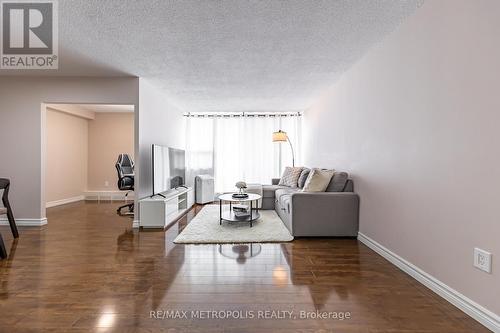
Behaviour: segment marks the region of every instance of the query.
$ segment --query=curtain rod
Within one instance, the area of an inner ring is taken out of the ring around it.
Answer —
[[[197,112],[192,113],[188,112],[183,114],[184,117],[209,117],[207,118],[214,117],[223,117],[227,118],[236,117],[298,117],[302,116],[302,112],[279,112],[273,113],[251,112],[241,112],[237,113],[227,112],[228,113],[222,112],[215,112],[195,113]]]

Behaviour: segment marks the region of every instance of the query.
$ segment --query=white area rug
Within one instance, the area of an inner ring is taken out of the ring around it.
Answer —
[[[173,243],[184,244],[237,243],[278,242],[287,242],[294,239],[274,210],[259,210],[261,215],[259,219],[253,222],[253,227],[250,227],[250,222],[231,222],[223,221],[222,225],[219,225],[219,205],[207,205],[202,209],[176,238]],[[229,210],[228,206],[222,209]]]

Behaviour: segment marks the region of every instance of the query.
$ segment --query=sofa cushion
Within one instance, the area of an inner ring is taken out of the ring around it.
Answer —
[[[300,191],[299,189],[285,188],[284,189],[280,189],[276,190],[276,202],[279,202],[282,208],[287,208],[288,212],[289,211],[289,207],[288,207],[291,197],[292,194]]]
[[[284,208],[286,213],[290,214],[291,212],[291,205],[290,207],[291,199],[291,194],[286,194],[288,195],[283,195],[281,198],[281,207]]]
[[[299,178],[303,169],[302,167],[286,167],[285,169],[278,185],[285,186],[293,187],[297,187]]]
[[[298,180],[298,188],[303,188],[305,184],[307,178],[310,172],[310,169],[308,168],[304,168],[302,171]]]
[[[291,188],[280,188],[282,189],[277,189],[275,194],[276,198],[276,200],[280,200],[280,198],[284,195],[290,195],[294,193],[299,192],[300,190],[296,188],[295,189]]]
[[[275,185],[264,185],[263,188],[263,197],[266,198],[274,198],[276,190],[281,189],[287,189],[290,187]]]
[[[324,192],[327,188],[335,172],[334,170],[329,170],[323,169],[313,168],[310,172],[302,191],[307,192]]]
[[[287,213],[287,214],[291,212],[290,201],[291,203],[291,198],[292,194],[301,191],[298,189],[294,189],[289,188],[285,189],[280,189],[276,190],[276,197],[275,201],[276,203],[276,207],[277,207]]]
[[[335,172],[327,188],[326,187],[326,192],[343,192],[346,186],[348,179],[348,174],[345,172]]]

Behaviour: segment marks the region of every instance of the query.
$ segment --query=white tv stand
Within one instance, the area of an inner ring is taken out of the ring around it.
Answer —
[[[165,228],[189,210],[194,205],[194,193],[193,188],[189,187],[185,188],[181,187],[174,190],[167,191],[162,193],[163,197],[159,195],[139,200],[140,218],[139,226],[145,228]]]

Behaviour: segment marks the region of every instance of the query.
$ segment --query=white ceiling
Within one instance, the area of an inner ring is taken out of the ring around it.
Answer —
[[[96,113],[134,113],[134,105],[126,105],[104,104],[65,104],[59,103],[57,104],[46,104],[47,107],[53,109],[64,112],[75,114],[81,114],[91,116]]]
[[[184,111],[295,111],[304,109],[372,46],[397,27],[399,23],[422,4],[424,0],[310,0],[284,1],[220,0],[216,1],[166,0],[65,0],[59,2],[59,21],[60,69],[56,71],[0,71],[0,75],[34,75],[135,76],[148,78],[161,86],[172,97],[172,102]]]

